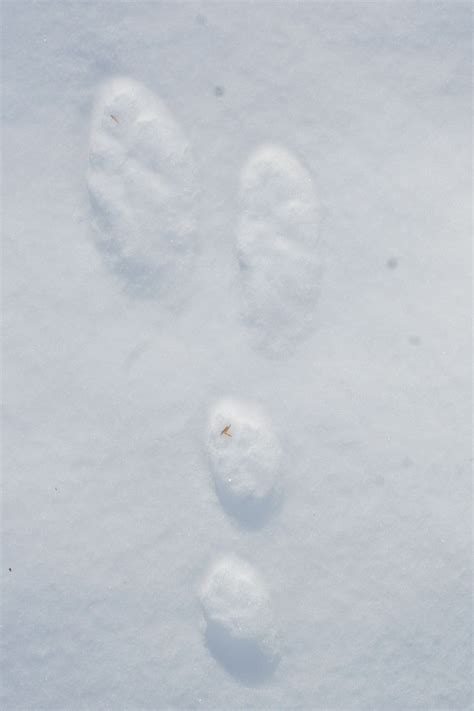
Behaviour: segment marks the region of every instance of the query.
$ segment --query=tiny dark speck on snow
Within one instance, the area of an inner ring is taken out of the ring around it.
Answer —
[[[224,92],[225,91],[223,87],[219,86],[215,86],[214,91],[214,93],[216,97],[220,97],[223,96]]]
[[[392,269],[392,270],[396,269],[398,265],[398,260],[394,257],[392,257],[388,259],[386,263],[387,268]]]

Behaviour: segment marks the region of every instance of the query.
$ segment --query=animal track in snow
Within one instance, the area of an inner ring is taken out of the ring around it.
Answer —
[[[283,148],[269,145],[258,148],[246,163],[241,176],[241,199],[242,213],[237,236],[237,246],[245,306],[245,320],[251,328],[257,345],[270,354],[287,351],[293,342],[303,337],[311,327],[318,293],[321,271],[318,249],[318,206],[312,179],[296,158]]]
[[[273,672],[280,658],[280,647],[279,636],[275,626],[269,596],[264,584],[251,565],[233,556],[227,556],[212,568],[201,589],[200,596],[206,627],[206,643],[213,656],[232,674],[243,682],[254,684],[261,682]]]
[[[193,214],[196,202],[194,169],[188,144],[172,116],[162,102],[143,85],[126,78],[116,78],[105,86],[97,103],[92,123],[88,176],[88,186],[97,234],[97,243],[111,268],[122,277],[132,292],[144,296],[158,296],[173,300],[183,289],[193,261],[195,221]]]
[[[269,420],[256,405],[233,400],[223,400],[215,406],[210,416],[208,436],[208,450],[210,465],[219,499],[226,510],[243,524],[252,527],[260,525],[273,508],[278,496],[281,453],[280,445]]]

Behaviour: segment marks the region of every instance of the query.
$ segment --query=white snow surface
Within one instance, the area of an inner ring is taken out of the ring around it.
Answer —
[[[471,373],[471,4],[466,2],[136,2],[7,0],[2,4],[3,328],[2,708],[10,711],[136,709],[423,709],[466,709],[472,705]]]

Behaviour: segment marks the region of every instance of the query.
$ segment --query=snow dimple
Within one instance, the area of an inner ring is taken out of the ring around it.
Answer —
[[[318,206],[312,179],[296,158],[284,149],[276,146],[262,146],[250,157],[241,174],[241,192],[242,214],[238,230],[237,241],[241,279],[244,297],[244,316],[258,346],[273,356],[288,351],[294,342],[306,335],[312,326],[321,273],[318,245]]]
[[[111,81],[105,86],[97,104],[92,124],[89,159],[88,184],[97,236],[97,243],[113,271],[119,274],[132,292],[144,296],[159,296],[173,301],[180,294],[193,262],[195,222],[194,214],[196,201],[194,168],[188,144],[167,108],[145,87],[129,79],[120,78]]]
[[[252,684],[261,682],[273,672],[280,658],[280,644],[268,593],[262,580],[250,564],[234,556],[228,556],[213,566],[201,589],[200,596],[206,627],[206,641],[209,649],[213,655],[229,672],[242,681]]]
[[[210,417],[208,437],[208,450],[210,465],[219,499],[226,510],[244,525],[257,526],[261,524],[274,507],[279,489],[281,450],[278,439],[267,416],[255,405],[241,401],[223,400],[215,406]]]

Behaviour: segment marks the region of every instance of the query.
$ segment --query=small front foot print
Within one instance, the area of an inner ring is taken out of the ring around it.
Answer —
[[[280,644],[271,609],[270,599],[263,582],[251,565],[233,556],[227,556],[213,567],[203,585],[200,596],[206,627],[206,643],[211,653],[226,670],[241,681],[250,685],[261,683],[272,674],[280,659]]]
[[[208,452],[211,469],[217,493],[225,510],[243,525],[250,527],[261,526],[278,502],[280,471],[281,448],[270,421],[257,406],[234,400],[225,400],[218,403],[211,413],[208,436]]]
[[[284,149],[274,146],[265,146],[255,151],[242,171],[241,186],[242,215],[237,236],[237,244],[244,301],[245,318],[256,344],[270,355],[277,355],[288,352],[296,341],[307,334],[312,324],[321,274],[318,246],[318,206],[312,179],[297,159]]]
[[[97,103],[92,125],[88,177],[89,192],[97,237],[97,244],[112,270],[120,276],[132,293],[142,296],[156,296],[172,302],[180,298],[192,264],[195,248],[194,242],[195,178],[189,147],[176,122],[161,101],[145,87],[129,79],[119,78],[108,82]]]

